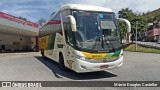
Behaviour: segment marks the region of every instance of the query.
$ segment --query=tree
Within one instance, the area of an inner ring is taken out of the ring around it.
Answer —
[[[18,18],[25,20],[27,20],[27,19],[20,16]]]
[[[124,8],[126,9],[123,9],[118,12],[119,16],[119,18],[124,18],[130,21],[131,22],[131,26],[132,24],[131,20],[132,21],[134,16],[135,16],[133,12],[133,11],[128,8]],[[121,34],[121,38],[122,38],[126,35],[127,29],[125,24],[121,22],[120,23]]]
[[[39,20],[38,21],[39,26],[42,26],[46,21],[46,19],[42,18]]]
[[[138,12],[134,12],[128,8],[124,8],[126,9],[123,9],[118,12],[119,16],[119,18],[124,18],[130,21],[131,25],[131,33],[134,34],[135,34],[136,26],[136,21],[140,22],[139,23],[138,26],[137,30],[138,28],[138,32],[140,32],[144,30],[145,30],[146,26],[147,26],[147,22],[144,16],[142,15],[145,13]],[[121,38],[123,38],[125,36],[126,32],[127,32],[125,27],[127,26],[123,23],[120,23],[121,34]]]

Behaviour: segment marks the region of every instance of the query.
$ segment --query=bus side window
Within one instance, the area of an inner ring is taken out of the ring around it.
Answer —
[[[72,46],[73,44],[73,39],[72,36],[73,38],[73,33],[71,29],[71,25],[69,21],[66,25],[67,36],[67,40]]]
[[[59,33],[59,34],[63,35],[62,31],[61,31],[57,33]]]

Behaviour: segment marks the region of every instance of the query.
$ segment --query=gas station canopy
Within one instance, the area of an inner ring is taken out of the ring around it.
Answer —
[[[38,36],[39,29],[38,28],[38,24],[28,21],[22,18],[17,17],[1,12],[0,13],[0,33],[5,33],[17,35],[26,36],[32,36],[30,37],[34,36]]]

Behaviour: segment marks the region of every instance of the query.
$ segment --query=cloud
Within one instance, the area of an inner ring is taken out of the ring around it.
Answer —
[[[114,11],[117,12],[123,8],[129,8],[136,12],[136,11],[145,12],[154,10],[159,8],[159,5],[160,1],[158,0],[1,0],[0,5],[1,6],[0,11],[2,11],[9,14],[17,16],[21,16],[27,18],[27,19],[35,22],[39,20],[41,18],[46,18],[46,19],[50,17],[51,13],[58,10],[59,8],[65,4],[69,4],[71,3],[78,4],[82,4],[93,5],[105,7],[110,8]]]
[[[156,9],[160,8],[159,4],[160,2],[159,0],[140,0],[142,1],[138,1],[141,3],[137,6],[136,10],[143,11],[143,12],[152,11]]]
[[[0,3],[0,7],[2,5],[1,1]]]
[[[117,12],[123,8],[129,8],[133,10],[134,11],[147,12],[149,10],[154,10],[160,7],[159,6],[160,1],[158,0],[69,0],[71,1],[67,1],[63,3],[74,3],[85,4],[94,5],[106,7],[113,9],[113,11]]]
[[[35,21],[34,22],[38,21],[38,19],[46,15],[43,14],[48,14],[46,13],[51,14],[48,12],[52,12],[48,10],[48,5],[44,5],[46,4],[42,2],[40,3],[35,2],[35,0],[14,0],[14,2],[12,2],[12,1],[8,3],[7,0],[6,1],[4,0],[5,1],[1,0],[4,2],[2,3],[5,3],[0,10],[3,12],[19,17],[20,16],[26,18],[31,21]],[[44,18],[46,18],[45,16]]]
[[[18,10],[20,11],[12,10],[2,10],[2,12],[7,13],[11,13],[15,15],[23,15],[33,13],[39,12],[35,10]]]

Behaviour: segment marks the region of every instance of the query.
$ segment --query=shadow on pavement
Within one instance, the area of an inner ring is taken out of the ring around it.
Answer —
[[[45,59],[40,56],[35,56],[35,58],[36,58],[51,70],[52,70],[53,74],[58,78],[62,78],[64,77],[75,80],[82,80],[93,79],[108,78],[114,77],[118,76],[109,72],[103,71],[96,72],[82,73],[77,73],[71,70],[67,70],[65,71],[60,69],[58,63],[55,62],[49,59],[45,58]]]

